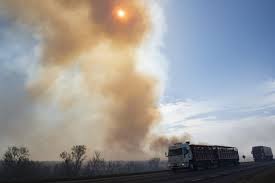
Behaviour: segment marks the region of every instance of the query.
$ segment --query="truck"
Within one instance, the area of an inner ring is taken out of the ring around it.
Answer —
[[[222,146],[212,145],[200,145],[190,144],[190,142],[186,142],[184,143],[177,143],[169,146],[167,157],[168,157],[168,167],[173,170],[181,168],[187,168],[191,169],[196,170],[203,168],[219,167],[229,165],[229,164],[234,165],[239,165],[239,156],[237,148],[233,147]]]
[[[262,161],[269,161],[273,160],[273,156],[272,149],[270,147],[262,146],[256,146],[252,147],[252,152],[251,152],[253,156],[253,158],[255,162]]]

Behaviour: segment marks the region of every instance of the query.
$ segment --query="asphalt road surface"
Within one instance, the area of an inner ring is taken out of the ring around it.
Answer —
[[[153,183],[189,183],[193,182],[198,183],[211,183],[215,182],[227,183],[231,183],[236,181],[238,177],[245,175],[248,176],[253,174],[257,174],[258,172],[263,171],[268,168],[275,167],[275,161],[270,162],[266,162],[256,163],[252,162],[248,163],[242,163],[238,166],[234,166],[212,169],[195,171],[185,170],[178,170],[177,172],[167,171],[163,171],[151,173],[143,174],[122,176],[103,178],[82,180],[66,181],[54,182],[57,183]]]

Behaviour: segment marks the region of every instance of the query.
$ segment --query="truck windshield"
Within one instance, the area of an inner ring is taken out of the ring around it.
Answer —
[[[179,149],[170,149],[168,153],[168,156],[173,156],[182,155],[182,148],[177,148]]]

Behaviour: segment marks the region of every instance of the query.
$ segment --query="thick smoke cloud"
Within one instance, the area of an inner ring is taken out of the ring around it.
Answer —
[[[184,133],[183,135],[179,136],[165,137],[167,136],[154,137],[151,142],[149,148],[156,156],[163,157],[163,156],[167,150],[170,144],[171,145],[177,143],[183,143],[188,141],[190,142],[192,137],[191,136],[189,133]]]
[[[93,128],[99,128],[90,130],[91,141],[97,140],[99,136],[105,139],[104,143],[118,152],[135,152],[140,155],[151,126],[159,120],[159,112],[157,108],[158,96],[158,79],[136,69],[139,61],[137,56],[139,48],[150,35],[153,26],[147,2],[138,0],[81,0],[77,1],[71,0],[53,0],[41,1],[31,0],[27,1],[15,0],[2,0],[0,5],[10,19],[28,28],[40,42],[41,52],[40,61],[35,73],[28,80],[26,86],[28,92],[35,102],[50,105],[59,106],[63,112],[62,120],[66,121],[65,125],[56,125],[54,131],[42,130],[43,139],[48,143],[53,142],[60,144],[65,144],[63,139],[58,143],[60,138],[67,140],[59,136],[59,134],[70,136],[76,123],[83,121],[93,121]],[[126,12],[126,17],[120,18],[115,14],[119,7]],[[33,140],[35,145],[41,143]]]

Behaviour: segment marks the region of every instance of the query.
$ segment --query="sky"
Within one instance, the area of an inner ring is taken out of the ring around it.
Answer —
[[[274,69],[275,61],[275,35],[274,37],[275,28],[274,11],[275,5],[274,1],[270,0],[259,1],[257,0],[235,0],[231,1],[221,0],[213,0],[209,1],[197,0],[192,1],[188,0],[171,0],[166,8],[166,19],[168,26],[168,31],[165,41],[165,49],[164,51],[168,58],[170,66],[169,73],[169,83],[166,91],[168,96],[172,96],[176,98],[205,98],[217,96],[231,95],[238,94],[247,88],[253,89],[257,84],[272,79],[275,75]]]
[[[275,148],[275,31],[275,0],[170,0],[162,2],[162,9],[165,22],[165,26],[161,27],[165,33],[160,50],[161,54],[165,59],[165,78],[164,91],[159,103],[159,107],[162,115],[161,122],[154,127],[154,133],[172,136],[187,133],[191,135],[193,143],[200,143],[230,145],[238,147],[241,153],[250,156],[251,147],[255,145],[266,145]],[[26,100],[26,93],[21,90],[35,68],[40,49],[37,42],[25,28],[10,23],[8,19],[2,17],[0,12],[0,102],[0,113],[2,121],[9,121],[2,124],[3,129],[10,129],[14,133],[23,133],[21,129],[29,128],[32,122],[22,124],[13,122],[23,120],[28,112],[38,107]],[[2,140],[2,144],[7,145],[12,142],[12,134],[4,134],[6,140]],[[53,110],[49,110],[50,114],[54,114]],[[35,60],[30,63],[29,58]],[[40,114],[40,119],[45,114]],[[11,98],[15,100],[6,100]]]
[[[275,48],[275,2],[271,0],[212,0],[208,1],[200,0],[171,0],[165,8],[166,21],[168,29],[165,39],[165,46],[163,50],[169,62],[168,80],[163,101],[163,109],[167,115],[163,126],[161,130],[170,134],[189,132],[199,141],[209,143],[228,144],[239,147],[243,153],[249,156],[249,148],[254,145],[265,145],[274,146],[274,118],[275,110],[274,106]]]

